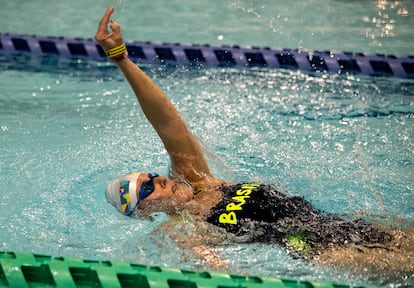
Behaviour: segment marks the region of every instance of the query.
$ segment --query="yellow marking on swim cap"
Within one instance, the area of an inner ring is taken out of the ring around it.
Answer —
[[[121,205],[122,212],[125,212],[127,208],[131,201],[130,199],[130,195],[129,193],[127,194],[123,194],[122,196],[126,202]]]
[[[122,204],[121,209],[123,213],[125,212],[128,206],[128,204]]]

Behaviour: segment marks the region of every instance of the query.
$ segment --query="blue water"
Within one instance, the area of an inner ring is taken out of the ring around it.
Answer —
[[[144,68],[166,92],[196,135],[200,137],[210,153],[210,162],[216,175],[231,181],[255,181],[277,184],[290,194],[301,195],[322,209],[351,217],[364,215],[402,226],[414,221],[413,178],[414,142],[414,82],[410,80],[369,78],[360,76],[315,75],[292,71],[221,69],[176,69],[146,65]],[[156,215],[154,222],[132,219],[120,215],[105,201],[103,191],[108,181],[132,170],[155,171],[167,175],[169,159],[155,133],[145,119],[128,85],[112,65],[83,62],[60,65],[41,64],[35,59],[18,58],[10,59],[0,56],[0,250],[28,251],[47,254],[102,259],[114,259],[187,268],[205,268],[199,260],[179,248],[155,229],[159,223],[166,220],[165,215]],[[413,41],[408,28],[413,22],[408,1],[390,2],[320,1],[294,2],[276,6],[270,1],[253,4],[236,1],[186,3],[182,1],[156,1],[149,3],[118,1],[116,20],[125,24],[124,29],[128,39],[207,43],[237,43],[295,48],[301,40],[306,48],[405,54],[412,54]],[[0,12],[1,32],[92,37],[106,1],[93,3],[55,1],[40,9],[41,1],[8,1]],[[230,272],[363,284],[382,282],[292,258],[276,245],[235,245],[217,248],[217,252],[230,263]],[[379,36],[370,20],[377,16],[388,12],[388,20],[394,24],[393,35]],[[16,17],[34,7],[29,17]],[[319,7],[310,17],[309,7]],[[279,31],[270,25],[272,19]],[[404,279],[390,283],[397,285]],[[385,10],[377,7],[382,2]],[[342,25],[341,19],[350,25]]]
[[[113,3],[117,11],[113,18],[123,24],[125,37],[132,40],[221,44],[239,44],[285,48],[299,48],[313,50],[349,51],[371,53],[383,53],[401,55],[413,54],[414,42],[414,29],[413,4],[411,0],[394,1],[388,0],[351,1],[347,0],[286,0],[282,1],[268,0],[253,1],[231,0],[216,1],[200,0],[195,1],[179,0],[172,1],[160,0],[144,1],[122,0],[112,0],[88,1],[78,0],[68,1],[58,0],[46,3],[42,0],[34,0],[27,0],[3,1],[0,11],[0,32],[9,32],[46,35],[89,37],[93,36],[103,9]]]

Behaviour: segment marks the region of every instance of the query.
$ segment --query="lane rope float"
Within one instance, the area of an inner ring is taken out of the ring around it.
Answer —
[[[126,45],[131,59],[137,63],[184,65],[197,65],[211,67],[266,67],[272,69],[291,69],[305,71],[315,71],[342,74],[346,73],[361,74],[372,76],[390,76],[414,79],[414,56],[399,56],[379,54],[369,55],[361,53],[321,51],[301,51],[293,49],[281,49],[268,47],[213,45],[184,44],[180,43],[163,43],[149,42],[127,41]],[[87,59],[98,61],[108,61],[104,51],[99,46],[94,39],[74,38],[59,36],[26,35],[7,33],[0,33],[0,53],[7,55],[26,54],[37,56],[45,56],[54,55],[58,57],[68,58]]]
[[[97,260],[90,260],[72,257],[54,257],[46,255],[5,251],[0,251],[0,287],[54,287],[71,288],[80,287],[84,288],[91,287],[130,288],[134,287],[147,288],[205,288],[209,287],[232,288],[298,288],[302,287],[313,288],[334,288],[339,287],[344,288],[353,287],[343,284],[335,284],[327,282],[306,281],[269,277],[261,277],[231,274],[214,271],[192,271],[166,267],[144,265],[124,262]]]

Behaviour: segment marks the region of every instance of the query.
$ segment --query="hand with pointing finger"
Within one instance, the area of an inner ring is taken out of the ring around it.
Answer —
[[[114,6],[109,6],[99,23],[98,29],[95,38],[102,48],[106,51],[110,50],[121,45],[124,43],[121,31],[121,27],[118,23],[111,19],[111,16],[114,11]],[[110,29],[112,31],[109,31],[109,27]]]

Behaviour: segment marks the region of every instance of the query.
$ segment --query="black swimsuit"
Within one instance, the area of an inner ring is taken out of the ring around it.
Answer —
[[[207,222],[223,228],[234,235],[235,240],[241,242],[256,242],[277,243],[301,254],[311,255],[321,250],[334,246],[346,246],[350,244],[383,243],[391,240],[391,235],[378,230],[364,220],[345,221],[336,215],[323,212],[315,208],[312,204],[301,197],[285,195],[272,186],[250,183],[227,186],[221,186],[223,197],[219,204],[213,208],[207,218]]]

